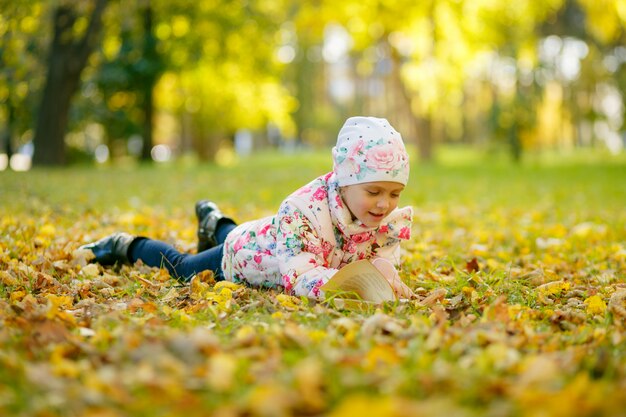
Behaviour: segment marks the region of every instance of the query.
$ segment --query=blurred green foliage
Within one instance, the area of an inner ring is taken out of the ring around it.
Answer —
[[[625,10],[624,1],[553,0],[538,2],[527,0],[515,2],[488,0],[457,1],[357,0],[301,2],[291,0],[207,1],[173,0],[109,1],[99,42],[81,76],[80,90],[74,97],[66,143],[91,153],[103,143],[114,157],[138,154],[131,138],[143,138],[148,147],[161,142],[172,147],[177,155],[191,153],[214,160],[243,128],[253,132],[255,148],[286,143],[328,146],[345,116],[364,113],[386,117],[418,148],[421,158],[432,159],[441,143],[461,143],[483,150],[503,150],[518,161],[528,151],[599,147],[622,151],[626,83]],[[4,124],[5,142],[16,148],[31,140],[50,55],[48,43],[53,33],[52,18],[55,7],[72,7],[77,15],[73,30],[77,36],[86,30],[93,1],[1,0],[0,7],[0,121]],[[153,17],[149,26],[145,24],[146,10]]]

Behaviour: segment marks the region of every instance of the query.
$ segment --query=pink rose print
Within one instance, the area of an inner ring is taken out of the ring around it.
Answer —
[[[353,235],[351,238],[352,241],[357,244],[369,241],[371,237],[371,233],[367,232],[363,233],[361,233]]]
[[[268,224],[262,228],[258,233],[259,236],[263,236],[266,235],[271,226],[272,225]]]
[[[327,260],[331,253],[334,249],[334,247],[330,242],[323,240],[322,243],[322,251],[323,257]]]
[[[347,240],[343,246],[343,250],[346,252],[351,253],[355,253],[356,251],[356,246],[355,242],[351,240]]]
[[[245,244],[249,242],[249,238],[248,235],[245,235],[241,237],[234,243],[233,248],[233,250],[236,252],[242,249]]]
[[[379,146],[371,148],[366,155],[367,161],[366,165],[370,168],[378,170],[385,170],[390,171],[399,168],[403,163],[403,157],[401,153],[397,151],[395,147],[391,145],[387,145],[385,146]]]
[[[350,152],[349,151],[348,158],[352,158],[356,155],[360,154],[364,146],[364,142],[365,141],[361,140],[357,142],[356,146],[354,146]]]
[[[313,193],[312,198],[313,200],[322,201],[327,198],[327,193],[324,189],[320,187]]]
[[[312,290],[314,296],[319,296],[320,291],[320,287],[324,284],[323,280],[318,280]]]
[[[289,275],[286,274],[282,276],[283,287],[288,294],[293,290],[293,286],[292,279]]]
[[[389,229],[388,225],[386,224],[379,227],[378,232],[383,233],[388,233]]]
[[[399,232],[398,237],[401,239],[410,239],[410,228],[408,227],[403,227]]]
[[[308,242],[305,246],[305,251],[316,255],[321,253],[322,252],[322,248],[319,246],[309,243]]]
[[[337,206],[339,208],[343,208],[343,203],[341,198],[339,194],[338,193],[335,197]]]

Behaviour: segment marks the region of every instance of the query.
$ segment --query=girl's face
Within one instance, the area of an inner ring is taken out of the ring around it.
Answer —
[[[397,207],[399,198],[401,193],[404,189],[404,185],[394,182],[381,181],[379,182],[372,182],[341,187],[341,194],[345,203],[352,214],[353,219],[358,219],[365,225],[369,227],[378,227],[383,219]]]

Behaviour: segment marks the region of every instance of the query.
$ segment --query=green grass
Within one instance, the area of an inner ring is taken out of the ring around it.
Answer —
[[[227,167],[199,164],[170,164],[150,166],[108,166],[92,167],[82,166],[65,169],[36,169],[27,173],[3,172],[0,177],[4,197],[2,205],[10,209],[38,203],[56,208],[73,206],[96,210],[103,210],[111,207],[130,208],[143,204],[156,205],[169,209],[191,203],[200,198],[209,198],[235,206],[250,206],[273,210],[290,191],[332,168],[330,157],[325,152],[291,154],[263,153],[257,156],[238,159],[233,165]],[[445,148],[437,154],[438,164],[424,164],[414,159],[410,181],[403,198],[405,203],[415,205],[481,205],[525,208],[552,206],[559,210],[589,211],[605,208],[611,210],[619,207],[626,199],[626,189],[623,185],[626,177],[626,156],[608,157],[602,154],[578,154],[567,157],[529,157],[518,166],[502,158],[491,158],[475,152],[468,154],[453,148]]]
[[[616,314],[610,302],[626,285],[626,161],[623,156],[573,155],[563,158],[530,156],[519,165],[450,148],[439,151],[437,164],[414,163],[402,204],[415,206],[413,236],[404,248],[402,278],[423,297],[445,288],[446,294],[431,305],[412,304],[359,311],[339,311],[305,300],[279,297],[277,291],[240,288],[230,293],[203,282],[196,287],[182,286],[159,271],[143,267],[85,268],[72,253],[76,246],[119,229],[165,240],[192,251],[195,244],[194,202],[202,197],[216,200],[224,211],[243,222],[274,213],[284,196],[332,167],[327,153],[295,154],[262,153],[226,167],[180,163],[152,166],[75,167],[0,174],[0,416],[62,416],[343,415],[345,409],[383,416],[438,415],[577,416],[622,415],[626,402],[626,380],[624,318]]]

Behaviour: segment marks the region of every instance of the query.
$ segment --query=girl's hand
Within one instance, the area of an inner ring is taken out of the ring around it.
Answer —
[[[386,259],[382,258],[376,258],[371,261],[373,265],[377,268],[390,284],[396,295],[400,298],[410,299],[411,298],[418,298],[413,292],[407,285],[403,283],[398,274],[393,264]]]

